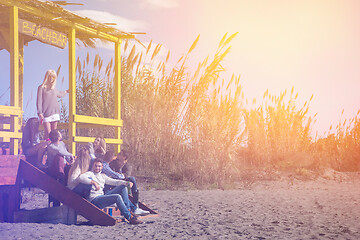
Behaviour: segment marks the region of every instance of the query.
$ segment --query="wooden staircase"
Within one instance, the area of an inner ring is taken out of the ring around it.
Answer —
[[[46,222],[72,224],[76,224],[76,218],[77,214],[81,215],[95,225],[106,226],[111,226],[116,224],[116,220],[111,216],[88,201],[61,184],[51,177],[25,160],[24,155],[0,155],[0,222]],[[30,210],[20,210],[21,181],[24,180],[41,189],[65,205],[59,207],[45,208]],[[139,201],[139,207],[150,212],[153,216],[157,216],[157,213]],[[132,200],[131,195],[128,199]],[[60,222],[55,222],[60,220]]]
[[[21,179],[23,179],[43,190],[71,209],[75,210],[76,213],[81,215],[95,225],[106,226],[111,226],[116,224],[116,220],[112,217],[85,199],[78,195],[49,176],[23,159],[19,159],[18,162],[19,162],[16,181],[10,181],[10,176],[3,177],[4,182],[6,179],[6,185],[4,184],[0,185],[0,193],[6,193],[6,198],[9,200],[0,204],[3,210],[0,216],[0,221],[18,222],[25,221],[28,219],[34,219],[33,217],[29,217],[29,215],[39,215],[39,209],[22,211],[20,209],[20,185]],[[42,219],[46,219],[46,214],[54,215],[54,208],[44,208],[48,210],[41,210]],[[62,205],[57,211],[64,212]],[[2,195],[0,199],[4,199]]]

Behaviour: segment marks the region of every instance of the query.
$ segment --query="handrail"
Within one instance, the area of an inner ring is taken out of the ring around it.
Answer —
[[[97,138],[95,137],[89,137],[75,136],[73,139],[73,141],[78,142],[95,142],[93,141]],[[110,138],[106,138],[104,139],[107,144],[121,144],[123,143],[122,139],[114,139]]]
[[[8,115],[21,117],[23,112],[21,108],[20,107],[8,106],[0,105],[0,114],[3,114]]]
[[[77,128],[91,128],[89,127],[96,128],[106,126],[112,127],[115,126],[117,127],[122,126],[122,120],[120,120],[104,118],[93,117],[81,115],[75,115],[74,117]],[[88,142],[92,142],[94,141],[96,137],[95,137],[74,136],[72,140],[72,141],[77,142],[83,143]],[[123,140],[121,139],[105,138],[106,143],[111,144],[122,144]],[[58,123],[57,128],[60,129],[69,129],[69,123]],[[40,130],[43,130],[43,126],[39,126]],[[97,120],[97,122],[94,121]],[[118,124],[120,125],[115,125]],[[63,140],[66,141],[68,140]]]
[[[3,142],[7,142],[10,141],[11,137],[13,139],[20,139],[22,138],[22,134],[21,132],[17,132],[11,131],[11,124],[7,124],[3,123],[5,124],[0,124],[0,137]],[[22,113],[23,113],[22,109],[19,107],[10,106],[0,105],[0,114],[3,115],[7,115],[4,117],[22,117]]]
[[[75,126],[78,128],[100,128],[104,126],[108,126],[110,125],[98,124],[88,123],[76,122],[77,125]],[[61,122],[57,124],[57,129],[69,129],[69,124],[68,122],[66,123]],[[38,127],[40,130],[44,130],[42,125]],[[112,127],[111,125],[110,127]]]
[[[21,139],[22,137],[22,133],[20,132],[12,132],[4,131],[0,131],[0,137],[3,138],[10,138]]]
[[[79,123],[95,124],[102,125],[112,126],[119,127],[123,125],[123,121],[121,120],[106,118],[96,117],[81,115],[74,115],[74,122]]]

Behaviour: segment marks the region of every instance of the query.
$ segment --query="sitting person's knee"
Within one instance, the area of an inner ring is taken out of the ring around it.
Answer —
[[[133,183],[136,183],[135,177],[131,176],[126,179],[126,180]]]

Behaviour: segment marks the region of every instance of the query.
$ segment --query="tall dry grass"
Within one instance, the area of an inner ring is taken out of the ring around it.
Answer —
[[[335,126],[335,133],[330,133],[332,129],[332,126],[330,127],[328,135],[322,138],[316,140],[314,151],[317,157],[318,161],[321,166],[331,168],[338,171],[360,171],[360,109],[356,116],[352,118],[343,120],[341,116],[339,123]]]
[[[157,63],[157,67],[150,65],[161,48],[158,44],[153,52],[149,51],[152,43],[150,43],[144,55],[135,55],[135,45],[130,51],[129,57],[123,59],[122,116],[124,123],[123,135],[124,145],[132,154],[132,159],[139,169],[148,174],[158,174],[166,176],[174,180],[187,180],[200,183],[216,182],[225,177],[231,177],[231,159],[229,155],[235,148],[234,146],[239,136],[241,113],[240,97],[242,90],[239,84],[239,78],[233,77],[232,81],[236,84],[236,92],[223,96],[221,90],[225,87],[223,82],[219,88],[220,74],[223,70],[221,63],[230,50],[229,44],[236,34],[229,37],[225,35],[221,41],[217,50],[212,58],[207,58],[199,64],[195,72],[191,73],[188,68],[187,61],[199,40],[199,36],[194,42],[185,55],[177,61],[177,66],[168,71],[166,66],[169,54],[164,62]],[[149,59],[149,65],[143,65],[142,59]]]
[[[315,116],[310,116],[309,111],[309,106],[313,97],[306,101],[300,109],[297,105],[298,93],[294,93],[294,88],[292,88],[289,95],[286,89],[278,96],[273,96],[267,91],[264,93],[262,103],[259,107],[247,109],[244,112],[246,139],[247,144],[245,149],[241,149],[245,164],[252,166],[261,166],[283,168],[292,167],[297,165],[292,158],[298,154],[308,152],[312,142],[311,131]],[[252,102],[256,103],[255,98]]]
[[[310,104],[313,97],[304,103],[299,103],[298,94],[294,90],[282,92],[279,96],[275,96],[266,91],[260,105],[256,107],[247,105],[239,77],[234,76],[229,80],[222,79],[220,74],[225,71],[221,64],[230,50],[230,42],[237,34],[222,38],[214,55],[206,57],[193,72],[189,66],[189,60],[199,41],[199,36],[177,63],[175,67],[168,70],[170,51],[162,62],[157,60],[162,48],[160,44],[155,45],[151,42],[143,52],[135,46],[130,47],[125,41],[124,50],[126,57],[122,57],[122,100],[121,111],[124,124],[122,130],[123,148],[130,153],[130,160],[138,175],[155,176],[173,183],[191,182],[195,185],[210,184],[220,184],[224,181],[231,181],[244,178],[249,170],[259,169],[292,170],[307,168],[317,170],[327,166],[338,170],[359,169],[359,115],[352,119],[350,125],[344,129],[344,123],[339,124],[337,133],[322,139],[315,139],[311,134],[316,115],[310,115]],[[105,67],[102,60],[98,55],[91,64],[88,55],[85,60],[78,59],[77,70],[77,113],[87,115],[103,117],[112,117],[113,101],[113,83],[114,73],[112,60]],[[112,135],[114,131],[110,129],[81,129],[83,135]]]

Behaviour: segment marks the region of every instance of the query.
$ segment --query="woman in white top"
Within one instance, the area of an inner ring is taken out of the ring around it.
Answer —
[[[73,191],[81,196],[86,198],[89,195],[91,187],[92,187],[91,184],[84,184],[80,182],[79,177],[82,174],[88,171],[90,163],[90,157],[89,150],[86,148],[81,148],[75,161],[74,164],[72,164],[70,169],[68,175],[67,187]]]

